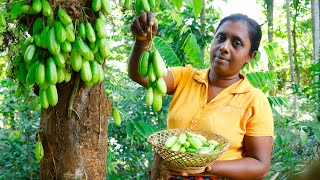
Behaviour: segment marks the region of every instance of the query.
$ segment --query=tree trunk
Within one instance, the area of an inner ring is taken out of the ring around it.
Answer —
[[[294,88],[295,83],[294,74],[294,66],[292,58],[292,47],[291,36],[290,19],[290,1],[288,0],[286,0],[286,9],[287,21],[287,25],[288,43],[289,58],[290,64],[290,70],[291,82],[293,90],[293,97],[294,105],[294,109],[297,110],[297,106],[298,107],[296,94],[294,94],[295,89]]]
[[[44,149],[45,154],[41,161],[40,172],[40,179],[106,179],[106,159],[108,132],[108,116],[111,109],[111,102],[106,97],[103,83],[98,83],[90,88],[86,88],[82,82],[80,82],[77,93],[75,94],[72,106],[72,111],[71,118],[67,118],[69,100],[73,93],[73,89],[77,78],[79,83],[80,77],[78,73],[73,74],[77,76],[71,82],[59,84],[57,86],[59,97],[58,104],[54,107],[50,107],[41,111],[40,131],[40,135]]]
[[[292,36],[293,42],[293,53],[294,65],[295,77],[296,77],[295,81],[298,86],[300,85],[300,71],[299,64],[297,58],[297,39],[296,35],[297,27],[297,18],[299,14],[299,8],[300,2],[301,1],[297,0],[294,3],[295,15],[294,13],[293,24]]]
[[[267,6],[267,13],[268,29],[268,42],[271,43],[272,43],[273,39],[273,7],[274,1],[272,0],[265,0],[265,2]],[[272,67],[272,64],[271,65]]]
[[[320,53],[320,19],[320,11],[319,13],[320,5],[319,0],[312,0],[311,3],[312,20],[313,32],[313,38],[314,56],[314,64],[315,64],[319,63]],[[317,110],[318,121],[320,121],[320,110],[319,103],[316,103],[316,107],[315,107]],[[318,91],[315,91],[315,98],[316,102],[319,102],[320,94],[319,95],[320,90],[318,88]],[[318,76],[315,76],[314,81],[316,85],[317,81],[318,83],[320,78],[318,74]]]
[[[265,3],[267,7],[267,14],[268,30],[268,42],[270,45],[273,41],[273,7],[274,1],[272,0],[265,0]],[[273,63],[270,59],[268,62],[268,67],[269,71],[273,71],[274,69]],[[269,94],[272,96],[276,95],[276,89],[274,86],[271,90],[270,88]]]
[[[205,36],[206,34],[205,27],[206,29],[206,4],[205,0],[202,0],[202,10],[200,15],[201,31],[201,36]],[[205,60],[206,48],[207,47],[203,47],[202,52],[202,56]]]

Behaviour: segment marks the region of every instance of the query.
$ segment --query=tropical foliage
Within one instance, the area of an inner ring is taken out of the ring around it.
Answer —
[[[312,42],[310,8],[310,0],[291,1],[292,18],[296,34],[295,71],[297,75],[295,83],[290,83],[290,73],[287,43],[287,35],[284,30],[286,25],[285,16],[285,4],[275,4],[274,8],[278,16],[274,18],[274,38],[272,43],[268,43],[266,37],[262,41],[258,56],[247,66],[242,69],[252,84],[266,93],[273,110],[275,125],[274,147],[272,157],[272,164],[268,178],[288,179],[303,171],[310,162],[318,158],[320,137],[319,112],[320,101],[319,90],[320,60],[316,64],[312,54]],[[171,96],[164,96],[162,110],[155,112],[145,104],[145,89],[129,79],[127,75],[127,60],[132,46],[133,40],[130,30],[130,24],[135,14],[134,11],[119,8],[116,2],[112,2],[113,14],[107,18],[109,24],[108,29],[111,52],[105,66],[105,84],[106,94],[113,102],[120,112],[122,123],[120,127],[115,125],[111,116],[110,118],[109,129],[109,146],[107,154],[107,179],[146,179],[154,154],[146,139],[152,133],[166,128],[166,115],[170,104]],[[10,78],[10,61],[4,44],[10,40],[7,29],[0,27],[0,32],[5,32],[0,41],[1,50],[0,57],[0,179],[38,179],[39,165],[35,158],[34,150],[40,117],[40,107],[38,98],[28,86],[17,91],[20,83]],[[206,3],[206,17],[199,17],[203,6],[202,1],[190,0],[186,1],[178,0],[172,2],[162,0],[160,10],[154,14],[159,21],[159,30],[157,36],[154,40],[156,46],[168,66],[183,66],[189,64],[198,68],[204,68],[209,67],[209,50],[216,26],[222,15],[220,10],[215,8],[215,1]],[[5,10],[4,1],[0,0],[0,9],[8,20],[16,14]],[[298,96],[298,109],[293,108],[292,97],[293,93]],[[267,26],[262,26],[264,35],[267,30]],[[200,18],[205,18],[205,24],[201,23]],[[268,62],[272,64],[273,70],[268,67]],[[259,1],[263,5],[265,1]],[[28,28],[23,26],[19,28]],[[318,77],[318,81],[314,80]]]

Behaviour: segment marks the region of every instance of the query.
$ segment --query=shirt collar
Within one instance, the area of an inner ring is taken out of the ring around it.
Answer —
[[[234,87],[230,90],[230,93],[237,94],[245,93],[251,90],[252,86],[248,80],[246,76],[240,73],[240,77],[241,79],[239,81],[232,85],[230,85]],[[206,68],[208,69],[198,70],[197,70],[193,76],[194,79],[200,83],[202,83],[206,85],[208,88],[208,76],[210,69],[211,68]]]

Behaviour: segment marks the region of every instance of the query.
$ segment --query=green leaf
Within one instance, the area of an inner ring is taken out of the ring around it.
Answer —
[[[285,97],[271,96],[269,96],[268,99],[271,106],[273,105],[281,107],[283,106],[288,107],[290,106],[289,100]]]
[[[182,6],[182,0],[173,0],[174,5],[177,7],[178,11],[180,11],[180,9]]]
[[[306,132],[302,129],[301,128],[300,133],[301,146],[304,147],[307,145],[308,141],[308,137]]]
[[[282,139],[280,134],[277,134],[275,141],[275,144],[277,148],[280,148],[282,144]]]
[[[138,122],[133,122],[134,126],[134,127],[140,135],[146,137],[146,133],[144,129],[146,128]]]
[[[167,66],[177,66],[181,65],[181,64],[178,57],[177,56],[168,44],[161,38],[157,36],[158,37],[153,38],[154,44],[156,48],[159,52],[164,60],[166,62]]]
[[[319,62],[316,64],[312,65],[309,69],[312,71],[316,72],[320,72],[320,62]]]
[[[202,9],[202,0],[192,0],[192,4],[194,12],[195,18],[199,18],[198,17]]]
[[[126,126],[126,132],[128,136],[132,136],[133,134],[134,126],[132,122],[130,123]]]
[[[187,58],[188,56],[189,61],[193,66],[197,66],[202,64],[203,60],[201,49],[197,42],[197,40],[194,34],[190,32],[184,43],[183,47],[184,53],[185,51]]]
[[[19,2],[11,6],[10,14],[11,13],[13,15],[18,15],[22,14],[21,7],[27,3],[25,2]]]
[[[173,11],[171,11],[171,16],[174,21],[176,21],[177,25],[175,26],[177,27],[181,26],[183,18],[182,18],[181,14],[179,14]]]
[[[320,141],[320,130],[316,128],[313,128],[314,133],[315,137],[316,138],[319,143]]]

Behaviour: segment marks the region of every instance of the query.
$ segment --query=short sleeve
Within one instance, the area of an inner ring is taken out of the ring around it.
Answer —
[[[251,136],[274,136],[274,124],[272,112],[270,105],[266,96],[266,95],[259,91],[253,100],[252,105],[248,113],[251,115],[247,121],[246,128],[246,135]]]
[[[169,69],[171,72],[173,76],[174,80],[174,88],[175,90],[181,81],[184,75],[185,74],[193,67],[190,65],[185,66],[187,67],[170,67]]]

